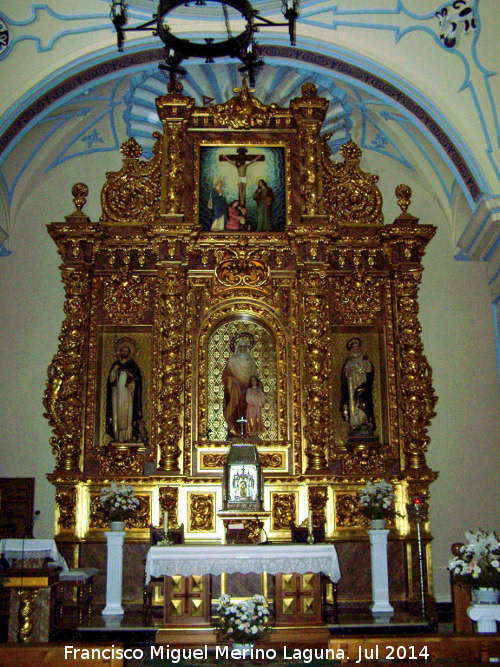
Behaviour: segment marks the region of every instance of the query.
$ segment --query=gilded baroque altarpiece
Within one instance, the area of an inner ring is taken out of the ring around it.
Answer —
[[[112,480],[133,484],[141,503],[137,516],[127,524],[127,540],[148,544],[150,523],[158,524],[166,510],[173,525],[184,524],[186,541],[220,541],[224,526],[216,514],[221,507],[221,475],[226,452],[238,435],[229,432],[225,414],[224,369],[239,340],[245,340],[266,398],[260,432],[245,436],[257,444],[265,474],[266,532],[273,541],[290,541],[290,526],[304,523],[311,508],[315,525],[325,524],[327,539],[333,539],[346,565],[366,536],[367,520],[361,515],[355,495],[367,480],[387,478],[396,486],[400,516],[390,527],[404,575],[397,593],[403,600],[418,596],[415,572],[415,531],[406,517],[406,504],[418,495],[427,503],[430,484],[438,475],[426,465],[427,431],[436,401],[420,335],[418,296],[424,250],[436,230],[409,213],[411,190],[402,184],[395,192],[402,212],[393,223],[384,224],[378,178],[361,170],[362,152],[351,140],[341,148],[342,161],[334,162],[321,129],[328,102],[308,83],[287,109],[260,103],[244,84],[227,103],[198,108],[178,84],[156,103],[163,126],[150,161],[140,160],[141,148],[132,138],[122,145],[123,166],[107,174],[101,195],[102,217],[92,223],[82,210],[89,190],[82,182],[72,188],[76,210],[62,223],[48,225],[61,257],[66,301],[59,348],[49,368],[44,407],[54,434],[51,443],[57,466],[49,476],[56,489],[58,541],[77,550],[82,544],[103,543],[106,524],[98,500],[100,489]],[[371,433],[353,432],[341,409],[343,364],[355,339],[374,368]],[[133,429],[120,430],[113,391],[113,368],[128,362],[123,388],[134,387]],[[427,547],[432,539],[426,522],[424,536]]]

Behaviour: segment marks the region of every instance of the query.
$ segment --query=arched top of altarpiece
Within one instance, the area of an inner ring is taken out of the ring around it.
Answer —
[[[182,94],[182,85],[178,81],[168,94],[155,100],[164,130],[163,136],[157,133],[153,159],[146,161],[139,160],[142,149],[133,138],[122,144],[123,166],[119,171],[106,173],[107,181],[101,192],[102,211],[101,222],[114,225],[185,225],[203,232],[199,211],[201,182],[200,165],[200,142],[221,142],[220,130],[225,130],[223,137],[227,145],[262,147],[266,142],[282,146],[285,152],[286,228],[305,223],[319,225],[326,229],[339,224],[383,225],[382,197],[376,185],[378,176],[363,172],[360,167],[361,150],[350,140],[340,150],[344,163],[335,163],[331,158],[327,135],[320,134],[329,101],[318,96],[316,86],[311,83],[303,84],[301,96],[293,99],[288,110],[272,103],[268,107],[252,96],[245,82],[236,90],[238,94],[226,103],[199,108],[194,106],[194,99]]]

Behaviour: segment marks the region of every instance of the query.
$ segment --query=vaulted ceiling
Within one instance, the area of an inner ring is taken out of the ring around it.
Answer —
[[[493,302],[500,293],[500,131],[496,103],[500,99],[498,38],[500,17],[495,0],[455,0],[456,8],[429,0],[347,0],[333,4],[319,0],[302,0],[295,47],[290,46],[286,28],[267,27],[259,33],[259,47],[266,63],[257,79],[255,95],[264,102],[287,106],[306,81],[315,81],[320,94],[331,100],[325,125],[333,155],[349,137],[359,143],[368,162],[400,173],[402,182],[417,182],[431,192],[443,212],[443,221],[450,225],[456,258],[487,261]],[[61,164],[85,159],[89,155],[116,153],[113,162],[119,167],[118,148],[127,136],[134,136],[142,146],[144,158],[150,155],[153,131],[161,129],[153,100],[166,92],[166,82],[157,66],[163,55],[160,40],[149,32],[128,33],[123,54],[117,52],[115,35],[109,20],[109,0],[51,0],[43,4],[18,0],[0,6],[0,65],[3,81],[0,102],[0,228],[0,256],[14,251],[18,213],[26,193],[52,177]],[[187,60],[183,89],[200,105],[228,100],[239,83],[238,63],[228,59],[211,64]],[[194,40],[225,35],[226,27],[220,4],[211,2],[203,9],[192,2],[178,9],[171,23],[173,32]],[[129,0],[130,26],[150,18],[158,5],[153,0]],[[281,4],[278,0],[255,0],[254,5],[265,17],[280,20]],[[440,25],[436,12],[448,6],[458,25]],[[445,31],[448,45],[440,35]]]

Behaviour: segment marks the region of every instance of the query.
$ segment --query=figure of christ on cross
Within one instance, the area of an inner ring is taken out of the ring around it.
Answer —
[[[219,161],[227,161],[237,169],[238,175],[238,194],[239,204],[246,208],[246,196],[247,170],[250,165],[258,161],[265,161],[265,156],[261,154],[253,156],[248,154],[248,149],[244,147],[241,147],[236,150],[237,155],[229,155],[225,154],[219,156]]]

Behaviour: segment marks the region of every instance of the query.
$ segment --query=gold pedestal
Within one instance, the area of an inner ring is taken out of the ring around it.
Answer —
[[[0,580],[0,586],[7,588],[14,589],[19,597],[18,622],[16,637],[18,642],[23,643],[27,643],[33,640],[34,616],[34,612],[35,602],[40,590],[50,588],[58,582],[61,568],[37,568],[29,569],[13,568],[1,573]],[[46,635],[48,640],[48,627]]]

